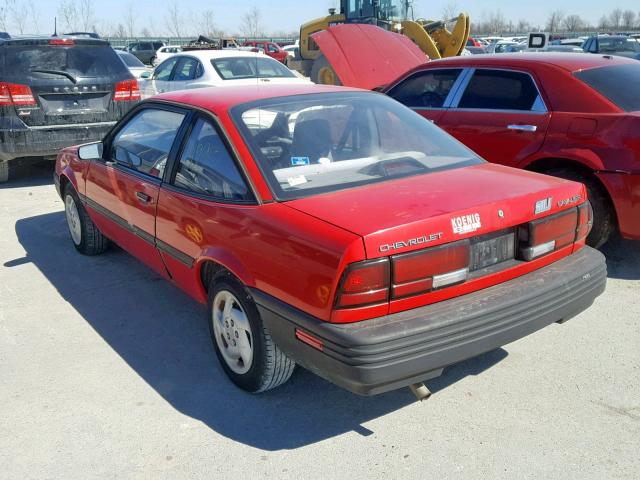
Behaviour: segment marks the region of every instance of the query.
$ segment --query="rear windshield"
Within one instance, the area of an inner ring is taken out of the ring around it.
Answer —
[[[633,39],[626,37],[599,37],[598,40],[600,53],[608,53],[631,52],[640,52],[640,43]]]
[[[232,114],[271,188],[277,198],[283,200],[292,199],[404,177],[419,175],[481,163],[481,159],[470,150],[424,118],[389,97],[374,93],[326,93],[264,100],[234,108]]]
[[[145,67],[145,66],[138,58],[131,54],[124,52],[118,54],[120,57],[128,67]]]
[[[630,112],[633,111],[640,111],[640,62],[637,64],[610,66],[576,72],[575,76],[599,92],[610,100],[623,110]]]
[[[215,69],[222,79],[227,80],[257,78],[295,78],[295,74],[279,62],[270,58],[261,58],[257,57],[233,57],[212,59],[211,62]]]
[[[5,54],[0,56],[3,75],[9,75],[13,77],[35,77],[40,78],[53,75],[35,71],[44,70],[63,71],[75,77],[109,77],[120,76],[128,70],[109,45],[77,45],[73,46],[29,45],[14,44],[7,45],[0,51]]]

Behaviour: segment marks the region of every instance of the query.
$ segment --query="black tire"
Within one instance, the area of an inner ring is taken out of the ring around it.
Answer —
[[[594,248],[599,248],[607,242],[616,228],[617,221],[610,197],[598,181],[589,175],[578,170],[567,168],[556,168],[545,171],[546,174],[582,183],[586,186],[590,203],[593,209],[594,218],[592,230],[587,238],[587,244]]]
[[[150,58],[149,65],[153,67],[155,67],[156,66],[154,62],[156,61],[156,56],[154,56]]]
[[[256,306],[250,295],[241,283],[228,273],[223,273],[212,280],[209,287],[208,310],[208,320],[212,342],[218,358],[223,369],[232,382],[240,388],[251,393],[260,393],[277,387],[285,383],[291,377],[296,364],[284,354],[274,343],[268,330],[263,324]],[[222,292],[229,292],[235,297],[242,308],[250,324],[253,341],[253,358],[249,370],[243,374],[238,374],[231,369],[220,350],[213,325],[214,319],[213,312],[215,296]]]
[[[5,161],[0,161],[0,183],[4,183],[8,181],[9,179],[9,162]]]
[[[110,241],[98,229],[89,216],[81,202],[75,190],[71,184],[67,184],[64,190],[63,199],[65,206],[65,216],[67,220],[72,242],[77,251],[88,256],[94,256],[104,252],[110,247]],[[80,226],[80,241],[76,242],[71,231],[67,208],[68,197],[70,197],[74,203],[77,210]]]
[[[337,74],[333,69],[328,61],[324,55],[320,55],[313,63],[312,70],[311,68],[310,78],[312,82],[318,84],[320,71],[324,68],[328,68],[332,70],[336,82],[335,85],[341,86],[342,83]]]

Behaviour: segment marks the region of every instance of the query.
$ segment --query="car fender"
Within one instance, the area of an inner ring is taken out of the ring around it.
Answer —
[[[246,286],[252,287],[256,286],[255,278],[248,268],[230,251],[221,247],[208,246],[203,249],[198,257],[195,261],[195,270],[200,278],[202,268],[207,261],[211,261],[223,267],[230,272]]]
[[[88,170],[89,162],[78,159],[78,147],[69,147],[61,151],[57,157],[55,170],[60,179],[60,183],[61,189],[60,193],[62,196],[64,185],[68,182],[72,184],[74,188],[79,194],[84,195],[86,190],[86,175]]]

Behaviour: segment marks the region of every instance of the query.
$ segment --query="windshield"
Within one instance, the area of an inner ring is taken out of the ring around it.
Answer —
[[[407,15],[402,5],[407,3],[397,0],[379,0],[376,2],[372,0],[349,0],[348,4],[347,19],[355,19],[372,17],[376,17],[376,14],[373,3],[377,3],[377,18],[384,20],[401,20],[405,19]]]
[[[374,93],[328,93],[271,99],[240,106],[232,110],[232,115],[276,197],[283,200],[298,198],[388,180],[476,164],[483,162],[473,152],[422,117],[388,97]]]
[[[228,80],[258,78],[295,78],[295,74],[279,62],[270,58],[262,58],[256,57],[229,57],[214,59],[210,60],[213,66],[220,77],[224,80]]]
[[[65,46],[35,45],[23,45],[17,44],[8,46],[4,50],[4,70],[13,77],[36,76],[40,77],[50,75],[42,72],[34,72],[34,70],[46,70],[63,71],[75,77],[106,77],[119,76],[128,71],[113,49],[107,45],[91,46],[87,45]]]
[[[608,38],[606,37],[602,37],[598,39],[600,53],[630,52],[640,52],[640,43],[634,39],[627,38],[613,37]]]
[[[640,62],[630,64],[604,67],[575,72],[575,76],[599,92],[610,100],[623,110],[628,112],[635,111],[640,111]]]

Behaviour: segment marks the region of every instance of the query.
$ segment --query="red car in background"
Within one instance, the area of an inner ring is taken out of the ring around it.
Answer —
[[[553,53],[530,53],[455,57],[429,62],[410,71],[381,90],[435,123],[488,161],[583,182],[587,187],[594,212],[594,225],[588,240],[589,245],[598,247],[605,243],[614,229],[618,228],[623,237],[640,240],[640,63],[634,60],[608,56]]]
[[[262,49],[265,54],[279,61],[284,64],[288,58],[288,54],[281,46],[276,43],[267,41],[248,41],[244,43],[244,46],[248,46]]]
[[[447,366],[504,345],[552,323],[565,321],[587,308],[606,286],[606,265],[602,254],[584,244],[591,225],[591,211],[583,184],[487,163],[441,130],[389,97],[371,91],[313,85],[240,87],[173,92],[144,101],[118,123],[102,142],[64,149],[56,161],[56,185],[64,203],[71,240],[79,253],[98,255],[113,241],[207,306],[212,342],[223,368],[232,381],[249,392],[265,391],[287,381],[296,363],[355,393],[374,394],[411,385],[424,397],[422,381],[439,375]]]

